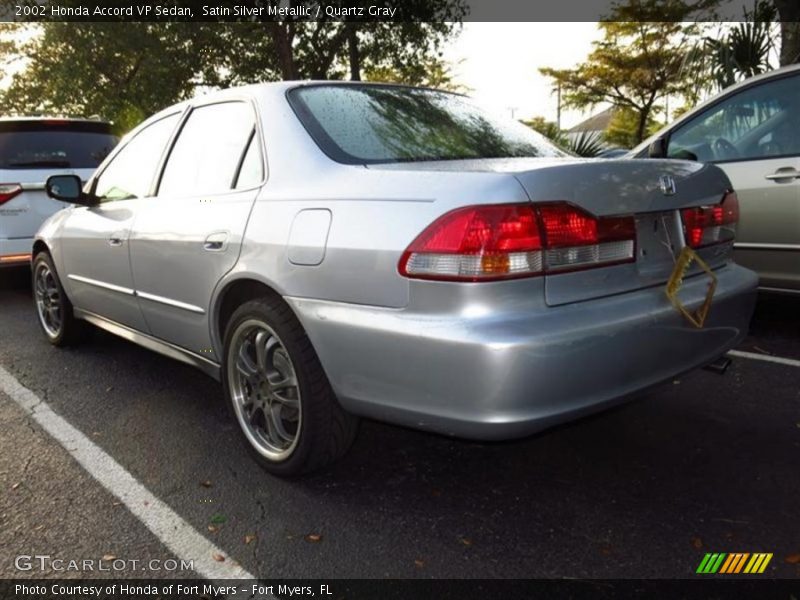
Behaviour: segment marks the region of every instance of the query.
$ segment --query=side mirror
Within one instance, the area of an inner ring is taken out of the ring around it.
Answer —
[[[666,158],[667,156],[668,138],[665,136],[658,138],[649,145],[648,150],[648,158]]]
[[[82,192],[82,181],[77,175],[55,175],[48,178],[45,185],[45,190],[48,196],[55,199],[81,205],[90,206],[96,204],[91,198]]]

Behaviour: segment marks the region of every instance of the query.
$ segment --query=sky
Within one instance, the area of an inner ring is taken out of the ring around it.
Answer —
[[[557,103],[551,81],[537,72],[540,67],[570,68],[585,60],[592,49],[592,42],[602,37],[595,22],[540,23],[528,22],[503,23],[469,22],[464,24],[461,35],[444,50],[444,58],[453,65],[452,69],[457,81],[471,88],[470,94],[482,104],[519,119],[542,116],[549,120],[556,121]],[[562,111],[562,128],[568,129],[602,108],[598,106],[594,112]]]

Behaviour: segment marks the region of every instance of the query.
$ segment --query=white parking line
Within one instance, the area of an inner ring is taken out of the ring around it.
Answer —
[[[791,359],[767,355],[735,350],[728,351],[729,356],[762,361],[769,362],[796,367],[800,367],[800,360]]]
[[[28,413],[51,436],[95,479],[107,490],[116,497],[179,559],[194,560],[194,569],[199,575],[208,579],[254,579],[253,575],[231,561],[218,547],[208,540],[133,477],[128,471],[82,433],[53,411],[46,403],[16,380],[7,370],[0,366],[0,389]],[[213,557],[226,557],[223,563]]]

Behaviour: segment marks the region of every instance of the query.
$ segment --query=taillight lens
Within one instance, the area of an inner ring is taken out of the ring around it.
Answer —
[[[575,270],[594,266],[615,264],[634,261],[636,232],[635,221],[632,216],[597,218],[574,206],[564,203],[557,203],[539,207],[546,240],[546,267],[548,271]]]
[[[735,237],[736,225],[739,219],[739,208],[738,199],[735,192],[727,192],[720,204],[708,206],[688,208],[681,211],[686,244],[695,249],[733,241]]]
[[[398,271],[406,277],[452,281],[482,281],[534,276],[550,271],[573,270],[633,261],[635,256],[635,223],[633,217],[598,218],[567,203],[554,203],[543,205],[521,204],[476,206],[457,209],[440,217],[413,241],[401,258]]]
[[[5,183],[0,185],[0,206],[21,193],[22,189],[21,185],[16,183]]]
[[[542,245],[537,217],[532,205],[490,205],[462,208],[443,215],[418,236],[406,251],[400,261],[399,270],[403,276],[442,280],[474,281],[504,279],[534,275],[542,272]]]

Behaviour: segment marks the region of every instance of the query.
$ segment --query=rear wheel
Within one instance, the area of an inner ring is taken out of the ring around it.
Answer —
[[[229,407],[238,424],[247,448],[264,468],[273,474],[287,476],[305,473],[326,466],[344,454],[350,447],[357,432],[358,420],[343,410],[339,404],[307,336],[291,310],[279,299],[262,298],[245,303],[234,312],[226,329],[223,372],[223,382]]]
[[[89,330],[88,324],[75,318],[72,305],[65,293],[59,279],[51,257],[47,252],[40,252],[34,258],[32,270],[34,301],[39,323],[46,337],[51,344],[58,346],[66,346],[80,342],[85,338]]]

